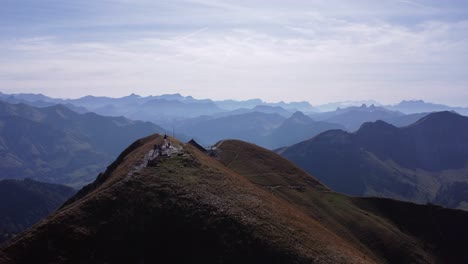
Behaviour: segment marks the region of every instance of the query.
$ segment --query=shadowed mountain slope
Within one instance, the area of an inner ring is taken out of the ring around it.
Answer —
[[[39,182],[28,179],[24,180],[0,180],[0,243],[15,235],[39,221],[61,205],[77,191],[67,186]]]
[[[314,138],[280,150],[279,153],[318,178],[334,190],[353,195],[361,195],[380,196],[420,202],[430,202],[439,203],[446,206],[464,208],[468,197],[457,185],[467,183],[468,161],[468,118],[451,112],[441,112],[428,115],[410,126],[399,128],[393,126],[382,121],[364,124],[355,134],[337,130],[326,132]],[[444,199],[447,194],[451,198]],[[455,193],[450,194],[449,189]]]
[[[436,219],[430,222],[416,215],[412,220],[401,214],[393,215],[392,210],[401,206],[408,209],[417,208],[426,214],[435,208],[391,201],[390,205],[374,200],[352,198],[332,192],[315,179],[286,160],[267,150],[241,141],[224,140],[215,147],[215,157],[208,156],[189,144],[183,144],[171,138],[170,156],[153,156],[154,145],[163,144],[162,136],[155,135],[137,141],[124,151],[93,184],[86,186],[55,213],[0,248],[0,262],[5,263],[137,263],[171,262],[176,263],[316,263],[434,263],[449,260],[459,261],[466,260],[468,254],[457,245],[466,245],[468,238],[466,225],[460,223],[468,220],[468,212],[436,209],[438,215],[448,215],[455,221],[450,225]],[[427,221],[424,226],[417,228],[412,225],[413,221]],[[460,237],[451,236],[456,229]]]
[[[148,122],[134,121],[121,117],[104,117],[93,113],[79,114],[61,105],[42,108],[38,108],[22,104],[11,104],[0,102],[0,168],[2,172],[0,178],[30,178],[41,181],[64,184],[76,187],[80,187],[94,180],[94,176],[105,168],[108,163],[117,156],[121,149],[140,137],[151,133],[164,131],[161,127]]]

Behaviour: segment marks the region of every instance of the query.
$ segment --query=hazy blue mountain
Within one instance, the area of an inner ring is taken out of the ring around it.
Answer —
[[[161,127],[149,122],[134,121],[121,117],[104,117],[94,113],[78,114],[61,105],[43,108],[38,108],[22,104],[11,104],[0,102],[0,167],[1,171],[0,178],[30,178],[41,181],[64,184],[76,187],[81,186],[92,181],[119,152],[122,148],[141,136],[164,131]]]
[[[76,105],[85,107],[91,111],[101,114],[99,110],[110,106],[118,110],[115,112],[111,112],[108,110],[110,115],[116,116],[121,115],[127,112],[129,107],[131,108],[147,101],[140,96],[135,94],[131,94],[131,95],[118,98],[113,98],[101,96],[100,97],[94,96],[85,96],[80,98],[74,99],[70,99],[64,100],[65,102]],[[146,98],[149,100],[151,98]]]
[[[252,99],[243,101],[233,100],[228,100],[216,101],[215,103],[221,108],[227,110],[234,110],[244,108],[250,109],[258,105],[260,105],[264,103],[262,100],[258,99]]]
[[[175,94],[165,94],[157,96],[150,96],[145,98],[154,99],[162,99],[172,101],[178,101],[188,103],[201,103],[208,104],[216,102],[210,99],[196,99],[191,96],[182,96],[181,94],[177,93]]]
[[[177,128],[178,131],[185,134],[193,136],[198,141],[206,145],[211,145],[222,139],[230,138],[231,139],[239,139],[265,146],[268,142],[267,136],[269,135],[270,131],[280,126],[285,119],[285,118],[278,114],[273,114],[258,112],[251,112],[243,114],[235,115],[205,120],[197,119],[197,122],[188,122]]]
[[[341,109],[344,108],[359,106],[364,105],[362,104],[369,105],[373,105],[380,106],[382,105],[378,102],[374,100],[361,100],[359,101],[350,101],[332,102],[320,105],[315,106],[315,108],[322,112],[330,112],[334,111],[339,108]]]
[[[254,99],[242,101],[231,100],[215,101],[208,99],[196,99],[191,96],[185,96],[177,93],[175,94],[166,94],[155,96],[141,96],[134,94],[118,98],[114,98],[101,96],[86,96],[75,99],[64,99],[52,98],[39,94],[0,94],[0,99],[9,98],[17,103],[21,102],[41,107],[56,104],[72,105],[78,107],[82,107],[88,110],[102,115],[113,116],[123,116],[135,119],[149,121],[165,121],[183,118],[191,118],[203,115],[214,115],[245,108],[253,111],[270,112],[275,112],[282,111],[281,115],[288,116],[297,110],[309,112],[318,111],[307,102],[289,102],[268,103],[258,99]],[[49,105],[38,105],[38,102],[43,102]],[[254,109],[259,106],[261,109]]]
[[[353,131],[358,130],[360,126],[366,122],[373,122],[379,120],[394,118],[399,117],[404,115],[403,113],[392,111],[382,107],[378,107],[374,105],[368,106],[364,104],[356,108],[355,106],[342,109],[340,108],[334,111],[321,113],[312,114],[310,115],[314,120],[321,121],[326,121],[326,122],[339,124],[345,127],[349,131]]]
[[[262,105],[258,105],[253,108],[252,111],[267,113],[275,113],[285,117],[289,117],[295,112],[291,112],[290,110],[287,110],[280,106]]]
[[[178,94],[155,96],[142,97],[138,95],[133,94],[128,96],[119,98],[97,97],[89,96],[69,101],[71,104],[86,106],[89,110],[99,114],[109,116],[124,116],[131,119],[149,121],[159,123],[171,123],[175,120],[195,117],[203,115],[213,115],[224,111],[210,100],[196,100],[189,96],[185,97]]]
[[[35,106],[43,107],[55,104],[60,104],[69,105],[74,111],[85,112],[79,111],[80,107],[99,114],[109,116],[123,116],[140,120],[149,121],[155,121],[166,118],[193,117],[200,115],[210,115],[223,111],[209,99],[201,100],[197,100],[190,96],[185,97],[179,94],[169,94],[157,96],[150,96],[144,97],[134,94],[118,98],[114,98],[101,96],[86,96],[75,99],[60,99],[52,98],[39,94],[17,94],[9,95],[1,94],[0,99],[14,103],[26,103]],[[41,106],[38,102],[44,102]]]
[[[404,100],[398,104],[389,106],[385,106],[389,109],[399,111],[408,114],[428,112],[445,111],[455,111],[459,113],[464,115],[468,115],[468,108],[460,107],[454,107],[445,105],[426,102],[422,100],[410,100],[406,101]]]
[[[284,121],[281,125],[270,132],[269,139],[268,147],[272,149],[285,146],[291,145],[311,138],[325,131],[333,129],[344,129],[344,127],[338,124],[320,121],[315,121],[301,112],[298,111],[290,117]]]
[[[54,184],[38,182],[30,179],[18,180],[0,180],[0,243],[10,238],[36,223],[56,209],[75,193],[74,189],[66,186]]]
[[[251,112],[214,118],[210,117],[202,117],[186,120],[180,123],[176,126],[176,130],[182,133],[193,136],[196,140],[206,145],[212,145],[222,139],[238,139],[250,142],[267,148],[272,149],[299,142],[310,138],[326,130],[344,128],[341,125],[319,121],[315,121],[301,112],[297,112],[287,118],[277,113]],[[277,110],[277,107],[272,108],[267,108]]]
[[[284,103],[286,102],[270,103],[266,102],[260,99],[249,99],[251,100],[239,101],[235,100],[231,100],[215,101],[216,104],[221,108],[227,110],[233,110],[245,108],[251,109],[257,106],[262,105],[270,106],[275,107],[280,107],[287,110],[292,111],[316,112],[319,110],[314,107],[308,102],[302,101],[304,102],[296,102]]]
[[[4,99],[5,98],[15,99],[24,101],[33,102],[38,101],[49,102],[53,102],[57,103],[62,102],[62,99],[57,99],[46,96],[42,94],[23,93],[19,94],[8,94],[0,93],[0,98]]]
[[[145,117],[141,118],[138,119],[149,120],[154,116],[164,116],[187,117],[195,117],[205,115],[209,115],[223,111],[212,102],[188,102],[174,101],[163,99],[154,99],[149,101],[148,101],[136,108],[135,108],[134,112],[128,112],[128,117],[137,119],[140,115]]]
[[[2,97],[0,95],[0,100],[11,104],[25,104],[30,105],[36,107],[42,107],[40,108],[46,107],[55,106],[53,105],[61,104],[66,107],[75,112],[80,113],[85,113],[89,112],[85,107],[79,106],[74,105],[69,103],[59,103],[51,101],[41,101],[43,100],[30,101],[12,96],[8,96]],[[36,97],[30,97],[34,99]]]
[[[355,133],[350,133],[339,130],[327,131],[311,139],[280,150],[281,154],[312,174],[332,189],[352,195],[359,195],[380,196],[408,200],[416,202],[432,202],[456,208],[468,209],[468,193],[462,189],[468,182],[468,118],[452,112],[440,112],[427,115],[415,123],[405,127],[399,128],[381,121],[366,123]]]
[[[287,118],[291,116],[295,111],[285,109],[279,106],[262,105],[258,105],[251,108],[241,108],[229,111],[222,112],[209,116],[202,116],[199,118],[204,119],[212,119],[222,117],[237,115],[255,112],[268,113],[275,113]]]
[[[414,123],[420,119],[430,114],[431,113],[417,113],[413,114],[408,114],[400,116],[387,118],[385,118],[381,121],[384,121],[397,127],[402,127],[410,125]]]
[[[266,105],[274,106],[278,106],[288,110],[292,110],[306,112],[319,112],[320,110],[315,107],[314,107],[308,102],[307,101],[295,102],[286,103],[286,102],[281,101],[277,103],[269,103]]]

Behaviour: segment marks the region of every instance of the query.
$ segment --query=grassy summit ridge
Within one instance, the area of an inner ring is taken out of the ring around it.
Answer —
[[[26,263],[33,260],[37,263],[152,263],[156,262],[251,263],[267,262],[278,263],[387,263],[398,261],[421,263],[433,263],[447,259],[438,240],[432,240],[410,229],[404,230],[397,223],[405,220],[404,216],[393,218],[385,214],[389,211],[377,201],[349,197],[335,193],[285,159],[270,151],[241,141],[223,141],[217,145],[214,157],[206,155],[194,147],[171,139],[172,144],[183,150],[168,157],[158,157],[144,166],[140,166],[155,145],[163,144],[162,136],[154,135],[135,142],[92,184],[84,188],[62,208],[0,249],[0,260],[4,263]],[[465,212],[448,210],[456,220],[466,220],[468,216]],[[447,248],[456,261],[466,256],[464,251]],[[464,225],[446,226],[440,228],[450,229],[457,228],[463,232],[467,229]],[[443,240],[450,243],[466,243],[466,236],[458,241]]]

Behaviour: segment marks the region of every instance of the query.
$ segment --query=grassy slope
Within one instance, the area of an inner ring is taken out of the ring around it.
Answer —
[[[218,144],[222,162],[232,170],[240,172],[253,182],[258,182],[259,168],[275,168],[276,177],[263,178],[261,185],[268,188],[277,197],[282,199],[306,214],[311,218],[317,219],[330,230],[349,241],[350,244],[357,245],[358,248],[382,262],[388,261],[392,263],[399,263],[408,261],[425,263],[434,261],[435,257],[430,252],[426,252],[422,249],[422,244],[415,238],[409,236],[399,230],[390,220],[375,214],[363,211],[354,204],[353,199],[347,196],[332,192],[320,185],[312,184],[299,188],[280,184],[274,180],[269,184],[269,179],[282,178],[287,178],[286,174],[290,172],[292,164],[288,161],[273,153],[253,145],[238,141],[223,141]],[[315,179],[299,169],[292,176],[298,178],[298,176]],[[252,158],[251,153],[258,155],[261,159]],[[246,173],[246,168],[250,168],[253,173]],[[267,187],[277,187],[272,189]]]
[[[185,146],[186,155],[163,160],[158,167],[149,167],[127,180],[123,180],[129,167],[155,144],[160,142],[160,136],[143,140],[144,145],[136,144],[130,154],[122,158],[118,166],[111,166],[109,173],[100,176],[101,181],[78,194],[79,199],[69,203],[58,212],[2,248],[3,261],[27,262],[33,260],[37,263],[88,262],[112,262],[125,263],[138,261],[142,258],[149,262],[165,259],[180,261],[226,262],[231,263],[243,262],[256,263],[260,261],[301,263],[320,262],[324,263],[365,262],[361,253],[313,219],[307,217],[299,211],[275,197],[269,192],[258,188],[242,176],[229,170],[219,162],[198,152],[190,146]]]
[[[410,222],[404,215],[397,214],[380,203],[365,199],[352,198],[332,192],[289,162],[275,154],[259,147],[238,141],[224,141],[219,145],[218,160],[207,156],[188,145],[184,145],[184,155],[159,160],[158,166],[148,167],[127,179],[127,172],[156,144],[161,144],[161,136],[152,136],[133,143],[93,184],[86,187],[57,212],[4,246],[0,249],[0,262],[5,263],[72,263],[134,263],[144,261],[148,263],[168,261],[172,262],[237,263],[241,262],[254,263],[264,262],[281,263],[430,263],[439,260],[433,253],[439,253],[441,239],[431,239],[423,235],[430,232],[424,229],[419,233],[409,223],[420,220],[416,214]],[[463,212],[449,211],[457,221],[468,215]],[[410,211],[414,204],[404,204]],[[454,255],[459,261],[464,255]]]

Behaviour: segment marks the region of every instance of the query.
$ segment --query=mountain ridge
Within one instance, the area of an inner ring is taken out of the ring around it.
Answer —
[[[5,263],[26,262],[33,259],[35,263],[71,263],[94,262],[122,263],[163,260],[175,262],[193,261],[207,263],[255,263],[268,261],[275,263],[393,263],[397,262],[434,263],[446,260],[459,261],[468,257],[460,248],[468,239],[468,229],[464,223],[468,218],[468,212],[436,208],[393,201],[388,202],[362,198],[352,198],[331,191],[292,163],[270,151],[251,144],[235,140],[224,140],[213,146],[214,156],[209,156],[189,144],[183,144],[172,138],[168,138],[174,150],[170,156],[153,156],[154,145],[166,145],[162,135],[154,135],[136,141],[92,184],[83,189],[56,212],[37,225],[0,247],[0,260]],[[400,213],[392,214],[392,208],[406,208],[409,212],[417,210],[423,216],[430,211],[443,218],[423,226],[414,226],[413,221],[423,220],[417,214],[413,220]],[[446,220],[454,218],[456,225],[448,225]],[[439,234],[432,230],[435,226],[444,231]],[[455,231],[462,236],[453,237]]]
[[[2,178],[22,178],[27,177],[42,181],[66,184],[77,187],[89,182],[120,152],[122,148],[134,140],[149,133],[165,131],[161,127],[148,122],[134,121],[121,117],[106,117],[91,113],[80,114],[72,111],[66,107],[59,105],[42,108],[38,108],[23,104],[10,104],[0,101],[0,150],[2,154],[0,160],[0,166],[3,170]]]
[[[353,195],[368,195],[389,197],[423,203],[428,202],[440,202],[444,200],[436,197],[451,196],[444,190],[454,183],[461,184],[468,180],[464,177],[468,160],[468,118],[452,112],[439,112],[430,114],[411,125],[399,128],[381,121],[372,122],[363,124],[359,130],[354,133],[350,133],[342,131],[329,131],[321,134],[309,140],[278,150],[280,154],[294,162],[310,173],[315,175],[334,190]],[[459,190],[456,195],[459,201],[441,204],[453,207],[462,206],[468,197]]]

